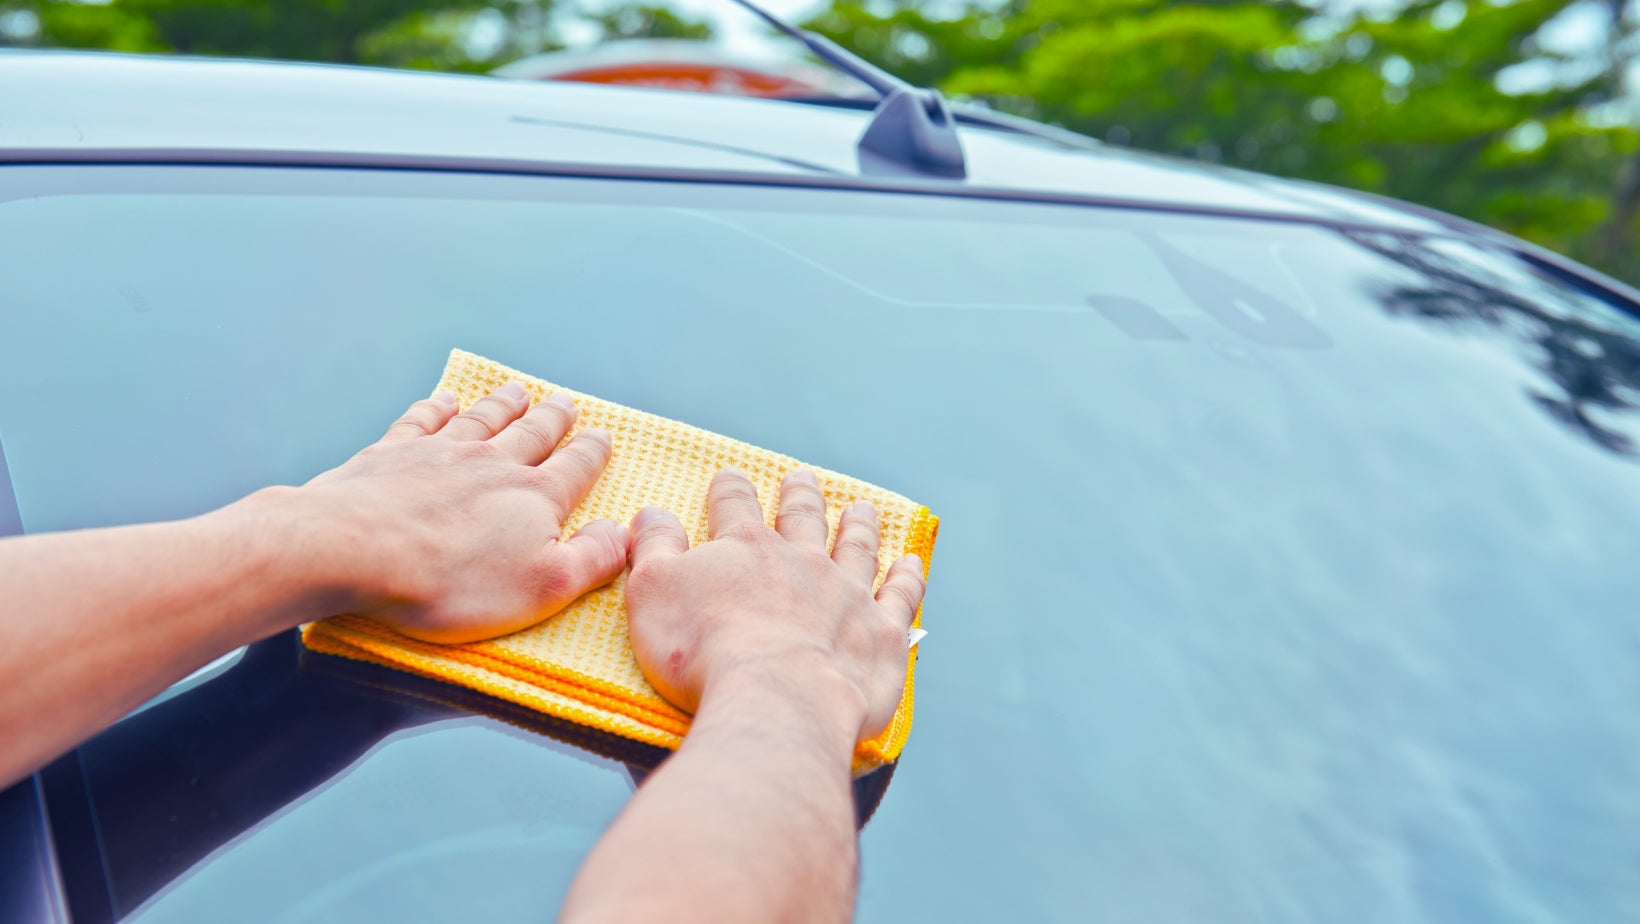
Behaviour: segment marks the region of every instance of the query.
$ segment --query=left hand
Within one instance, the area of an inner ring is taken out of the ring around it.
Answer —
[[[415,403],[376,443],[295,491],[304,514],[329,527],[319,531],[327,538],[314,553],[332,558],[332,570],[358,599],[353,611],[378,619],[410,637],[441,643],[457,643],[492,637],[523,629],[557,612],[583,594],[616,578],[626,566],[630,538],[626,527],[609,519],[590,522],[566,540],[559,539],[564,520],[596,483],[611,456],[611,438],[602,430],[586,430],[558,449],[577,417],[573,402],[561,391],[531,407],[523,385],[512,381],[458,415],[455,398],[447,394]]]

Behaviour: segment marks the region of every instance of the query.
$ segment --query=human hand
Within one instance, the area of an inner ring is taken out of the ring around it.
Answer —
[[[629,538],[627,527],[607,519],[588,523],[567,540],[558,539],[565,519],[596,482],[610,458],[611,440],[603,430],[585,430],[559,449],[577,414],[569,395],[559,392],[531,407],[523,385],[511,381],[461,414],[449,393],[415,403],[379,441],[295,491],[304,510],[334,527],[319,554],[335,556],[340,578],[358,598],[352,611],[378,619],[409,636],[438,643],[456,643],[497,636],[527,627],[559,611],[581,595],[614,579],[626,566]]]
[[[832,710],[858,741],[874,736],[889,724],[901,697],[907,664],[907,634],[925,591],[920,560],[911,554],[896,560],[875,596],[871,587],[878,571],[880,529],[875,509],[863,501],[843,510],[833,554],[826,555],[828,532],[824,499],[813,472],[795,471],[783,481],[776,529],[768,529],[755,489],[741,472],[725,468],[711,482],[708,499],[709,541],[692,550],[680,521],[663,509],[646,507],[633,520],[632,569],[625,589],[632,646],[640,667],[660,694],[684,710],[695,712],[708,690],[735,678],[765,690],[782,690]]]

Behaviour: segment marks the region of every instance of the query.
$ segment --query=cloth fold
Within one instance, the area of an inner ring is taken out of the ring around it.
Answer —
[[[527,629],[501,638],[459,645],[439,645],[408,638],[369,618],[343,614],[304,626],[302,639],[314,651],[381,664],[464,686],[565,720],[674,750],[688,731],[690,716],[665,701],[645,680],[634,659],[627,632],[623,575],[608,586],[585,595],[559,613]],[[511,378],[524,382],[534,402],[562,389],[572,395],[579,411],[576,429],[595,426],[611,432],[612,460],[597,485],[564,523],[564,538],[589,521],[609,517],[625,523],[644,505],[662,506],[680,516],[693,545],[706,541],[705,492],[714,473],[726,465],[742,469],[757,488],[772,526],[780,480],[791,470],[805,466],[815,471],[826,498],[833,540],[841,508],[857,500],[871,501],[879,512],[882,530],[878,585],[892,562],[905,553],[918,553],[927,572],[939,524],[928,509],[900,495],[847,476],[800,464],[797,460],[691,426],[565,389],[467,352],[453,350],[436,391],[453,391],[463,410]],[[902,701],[888,730],[857,747],[853,768],[858,776],[897,759],[913,722],[915,649],[911,649]]]

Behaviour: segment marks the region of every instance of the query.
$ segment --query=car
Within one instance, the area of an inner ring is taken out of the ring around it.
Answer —
[[[298,483],[347,458],[432,387],[451,347],[464,348],[556,382],[860,477],[925,503],[943,519],[924,612],[914,730],[893,775],[862,788],[860,921],[1140,921],[1621,920],[1640,910],[1640,620],[1640,295],[1624,284],[1503,234],[1398,202],[1123,149],[923,95],[895,109],[310,65],[58,52],[0,54],[0,388],[1,528],[39,532],[193,516],[271,483]],[[588,849],[662,754],[604,739],[460,689],[306,651],[290,632],[225,655],[0,797],[0,918],[80,921],[537,920],[552,913]],[[862,150],[861,138],[923,132],[935,141]]]

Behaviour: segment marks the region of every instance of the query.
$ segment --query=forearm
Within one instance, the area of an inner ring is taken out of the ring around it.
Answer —
[[[852,913],[858,865],[850,766],[858,720],[814,688],[739,679],[708,690],[684,744],[645,783],[584,864],[561,915],[565,922],[653,920],[723,921],[728,920],[847,921]]]
[[[11,538],[0,542],[0,618],[6,622],[0,664],[0,786],[17,779],[97,731],[211,658],[347,603],[347,596],[323,575],[334,556],[290,504],[296,488],[270,490],[201,517],[175,522]]]

